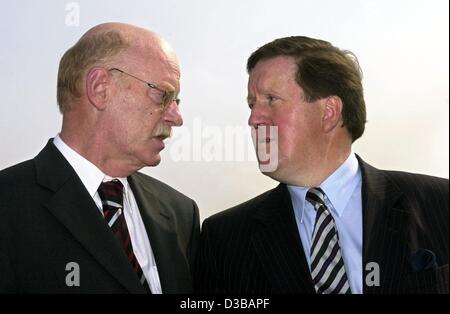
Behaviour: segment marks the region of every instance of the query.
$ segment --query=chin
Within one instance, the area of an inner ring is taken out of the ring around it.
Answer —
[[[144,166],[150,167],[154,167],[160,164],[161,160],[161,157],[159,153],[158,154],[154,154],[150,156],[146,156],[147,158],[142,159]]]
[[[154,167],[160,164],[161,160],[161,158],[157,158],[159,159],[153,160],[153,161],[146,164],[146,166],[153,167]]]
[[[286,178],[288,175],[285,170],[286,170],[281,160],[280,161],[279,159],[277,164],[271,167],[266,163],[259,163],[258,165],[260,170],[262,174],[271,178],[276,181],[280,182],[284,182]]]
[[[280,181],[281,178],[280,177],[279,171],[275,170],[276,171],[265,171],[261,170],[261,165],[259,166],[262,174],[271,178],[277,181]]]

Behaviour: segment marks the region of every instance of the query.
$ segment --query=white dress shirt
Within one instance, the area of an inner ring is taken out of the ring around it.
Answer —
[[[325,192],[325,202],[330,211],[335,222],[339,236],[339,243],[344,262],[345,268],[352,294],[360,294],[363,292],[362,251],[362,219],[361,172],[358,161],[352,152],[345,162],[332,174],[320,184],[320,188]],[[306,194],[310,187],[301,187],[288,185],[298,228],[307,262],[310,268],[310,252],[313,230],[316,216],[316,212],[312,204],[306,201]]]
[[[102,182],[109,181],[116,179],[120,180],[124,187],[124,211],[125,219],[129,232],[134,253],[141,267],[153,294],[162,294],[161,286],[158,272],[154,256],[141,215],[140,214],[134,195],[126,178],[122,177],[110,177],[105,174],[93,164],[75,151],[62,141],[58,134],[53,141],[54,144],[76,172],[86,189],[103,215],[102,203],[97,191]]]

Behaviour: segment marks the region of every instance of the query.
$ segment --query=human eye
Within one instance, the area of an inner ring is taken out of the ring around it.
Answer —
[[[177,96],[177,94],[173,91],[165,91],[164,94],[164,100],[163,100],[165,107],[169,106],[172,102],[175,102],[177,106],[179,106],[180,100]]]
[[[253,98],[248,97],[247,100],[247,102],[249,109],[252,109],[254,105],[255,101]]]
[[[166,92],[160,89],[154,85],[152,84],[148,84],[149,88],[148,93],[150,97],[153,101],[159,105],[164,105],[166,101]]]
[[[268,94],[266,97],[267,100],[269,104],[271,104],[279,99],[277,98],[279,97],[273,96],[275,95]]]

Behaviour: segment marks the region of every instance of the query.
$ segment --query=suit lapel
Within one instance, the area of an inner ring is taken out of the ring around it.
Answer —
[[[120,244],[114,237],[110,229],[105,222],[97,207],[73,169],[60,153],[50,140],[47,145],[35,159],[38,183],[54,192],[53,195],[45,205],[48,209],[67,229],[92,256],[102,266],[131,293],[145,293],[144,289],[133,272]]]
[[[402,194],[395,185],[390,182],[383,172],[368,165],[357,156],[361,166],[362,174],[363,236],[363,289],[364,293],[394,293],[399,291],[402,276],[406,265],[408,250],[406,239],[406,229],[409,218],[409,211],[405,210],[399,203],[402,198]],[[380,275],[380,285],[378,286],[366,283],[366,276],[370,274],[374,269],[369,267],[371,262],[375,262],[379,265]]]
[[[138,175],[132,175],[128,180],[135,196],[150,242],[152,250],[154,254],[163,293],[174,293],[187,292],[192,290],[191,283],[191,278],[186,277],[189,271],[185,257],[181,253],[175,228],[173,215],[170,206],[161,201],[161,197],[157,195],[158,192],[153,190],[151,185],[147,182],[142,182]]]
[[[256,252],[267,275],[271,286],[278,292],[283,293],[315,293],[309,269],[304,255],[304,251],[301,242],[289,193],[284,184],[281,184],[269,194],[266,199],[255,205],[261,207],[256,210],[255,218],[257,222],[256,230],[252,235],[252,243]]]

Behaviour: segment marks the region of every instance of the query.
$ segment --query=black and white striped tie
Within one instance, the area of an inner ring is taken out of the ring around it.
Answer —
[[[313,231],[311,248],[310,252],[311,262],[311,273],[317,294],[347,294],[351,293],[345,268],[339,245],[339,239],[337,229],[333,218],[329,210],[325,204],[324,199],[325,193],[319,188],[311,188],[307,193],[306,200],[312,204],[317,212]]]

